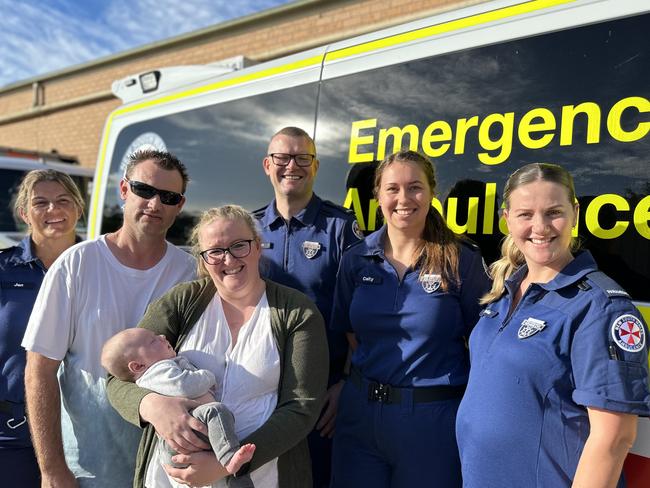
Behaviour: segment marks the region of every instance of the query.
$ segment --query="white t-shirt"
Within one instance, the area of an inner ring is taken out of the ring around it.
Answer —
[[[219,296],[215,294],[213,299],[189,333],[179,352],[198,368],[211,371],[216,376],[216,387],[215,398],[223,403],[234,415],[236,435],[241,439],[249,435],[264,424],[276,408],[280,373],[280,360],[279,351],[271,327],[270,310],[265,293],[262,297],[250,319],[240,329],[235,347],[231,346],[231,336]],[[278,488],[277,458],[250,473],[255,488]],[[149,464],[145,485],[149,488],[163,488],[179,486],[167,477],[154,451],[154,456]],[[226,487],[224,479],[216,485]]]
[[[142,433],[139,429],[123,420],[109,405],[105,392],[106,374],[100,364],[101,349],[106,340],[123,329],[136,326],[144,314],[147,305],[177,283],[195,278],[195,260],[188,254],[168,242],[165,256],[151,269],[139,270],[123,266],[108,248],[104,235],[95,240],[83,242],[65,251],[55,262],[46,274],[31,315],[22,344],[25,349],[62,362],[58,375],[62,394],[62,430],[66,461],[82,487],[130,488],[132,484],[137,448]]]

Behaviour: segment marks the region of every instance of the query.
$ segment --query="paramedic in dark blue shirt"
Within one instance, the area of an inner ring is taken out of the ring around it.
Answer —
[[[455,436],[456,412],[468,378],[469,363],[466,340],[479,315],[479,299],[490,287],[478,247],[455,236],[442,217],[431,205],[436,185],[433,167],[427,158],[411,150],[390,155],[376,169],[374,189],[385,223],[381,229],[347,250],[343,257],[337,281],[331,327],[346,332],[353,348],[352,369],[340,396],[333,450],[332,488],[382,487],[405,488],[434,486],[438,488],[460,488],[461,470]]]
[[[275,134],[271,139],[266,156],[263,161],[263,167],[274,188],[275,198],[269,205],[254,212],[261,225],[263,254],[262,273],[269,279],[302,291],[315,302],[328,324],[330,315],[336,275],[343,250],[362,237],[353,215],[344,208],[321,199],[313,193],[314,182],[319,166],[314,141],[303,129],[287,126]],[[312,460],[314,487],[320,488],[329,486],[331,449],[331,437],[333,433],[338,397],[342,385],[341,378],[348,348],[344,334],[328,331],[330,354],[330,375],[325,407],[314,432],[308,438]]]
[[[468,388],[458,413],[457,430],[465,486],[469,488],[536,487],[604,488],[624,485],[621,473],[624,460],[636,436],[637,417],[650,415],[650,396],[648,385],[647,329],[639,313],[624,290],[599,270],[589,251],[574,252],[572,229],[577,222],[578,207],[571,175],[559,166],[550,164],[528,164],[511,175],[504,190],[505,216],[510,233],[502,246],[502,258],[492,265],[493,288],[482,300],[487,305],[470,338],[471,369]]]
[[[30,437],[24,402],[24,375],[26,352],[20,345],[35,300],[46,270],[63,251],[75,243],[75,226],[82,213],[84,202],[77,187],[68,175],[52,170],[35,170],[27,174],[19,187],[14,206],[15,215],[28,225],[29,233],[21,242],[0,252],[0,363],[1,367],[0,384],[0,470],[3,474],[3,486],[27,488],[37,488],[41,485],[38,467]],[[39,427],[32,425],[32,429]]]

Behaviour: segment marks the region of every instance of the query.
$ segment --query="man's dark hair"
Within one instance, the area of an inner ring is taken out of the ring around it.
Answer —
[[[177,170],[180,174],[182,178],[182,193],[185,193],[189,179],[186,167],[178,158],[169,152],[152,149],[143,149],[135,152],[129,156],[129,160],[126,166],[125,173],[126,178],[130,179],[134,169],[137,165],[145,161],[152,160],[159,168],[167,170]]]

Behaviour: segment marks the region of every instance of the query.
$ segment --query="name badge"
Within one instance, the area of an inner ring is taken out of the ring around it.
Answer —
[[[382,278],[380,277],[368,275],[362,275],[358,277],[357,277],[355,281],[360,284],[369,285],[378,285],[382,283]]]
[[[523,321],[518,331],[518,339],[524,339],[529,338],[542,330],[546,327],[546,323],[547,322],[530,317]]]
[[[481,311],[479,315],[482,317],[485,317],[492,318],[498,315],[498,311],[492,310],[487,308],[482,310]]]
[[[35,287],[35,283],[31,282],[17,281],[1,281],[1,289],[28,290],[33,290]]]

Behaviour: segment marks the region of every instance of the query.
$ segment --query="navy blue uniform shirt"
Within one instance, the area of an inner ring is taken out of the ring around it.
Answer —
[[[263,248],[261,270],[264,276],[274,281],[298,290],[306,294],[317,306],[327,325],[330,315],[337,272],[344,249],[359,240],[355,216],[346,209],[313,195],[309,203],[302,211],[287,222],[277,211],[275,200],[265,207],[254,212],[261,226]],[[340,377],[347,352],[347,343],[344,334],[328,332],[330,355],[331,383]]]
[[[460,245],[459,273],[461,282],[459,286],[450,286],[447,292],[442,292],[438,275],[428,275],[421,281],[419,269],[408,269],[401,282],[396,271],[384,255],[384,241],[387,230],[386,225],[351,248],[343,256],[337,284],[331,322],[331,327],[338,330],[355,333],[358,344],[351,362],[366,378],[395,386],[406,387],[419,387],[439,385],[464,385],[467,381],[469,365],[465,340],[478,319],[480,308],[478,301],[490,286],[478,248],[465,242]]]
[[[32,254],[31,240],[28,235],[16,246],[3,250],[0,254],[0,279],[1,283],[0,298],[0,364],[2,368],[2,373],[0,377],[0,400],[16,403],[24,403],[24,372],[26,361],[26,352],[20,345],[37,295],[46,271],[40,260]]]
[[[647,329],[629,297],[615,282],[599,271],[590,253],[583,251],[550,282],[530,285],[514,310],[509,314],[513,296],[528,270],[524,265],[506,281],[506,291],[500,299],[486,307],[470,338],[471,367],[469,385],[458,412],[457,436],[461,457],[464,485],[469,488],[536,487],[570,487],[589,431],[587,407],[645,416],[650,415],[650,394],[648,387]]]

